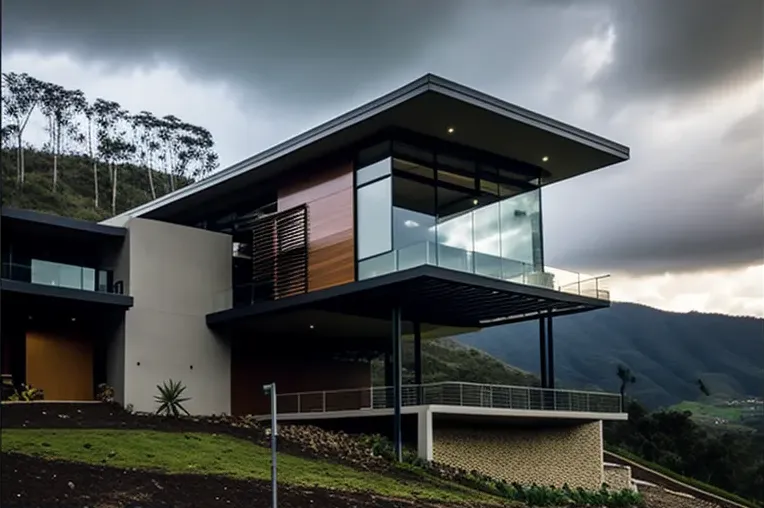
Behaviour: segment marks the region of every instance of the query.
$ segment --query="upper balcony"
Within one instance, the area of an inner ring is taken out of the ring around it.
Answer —
[[[356,214],[358,281],[424,265],[430,265],[512,282],[541,287],[609,301],[608,276],[591,276],[544,266],[543,225],[541,206],[542,170],[526,164],[507,162],[500,166],[443,152],[426,150],[396,142],[376,146],[359,154],[356,176]]]
[[[43,305],[60,306],[63,301],[112,305],[122,308],[132,306],[132,299],[123,293],[123,282],[115,279],[114,268],[124,244],[126,230],[27,210],[3,208],[1,221],[3,237],[0,270],[3,294],[3,305],[17,304],[21,307],[32,308]]]

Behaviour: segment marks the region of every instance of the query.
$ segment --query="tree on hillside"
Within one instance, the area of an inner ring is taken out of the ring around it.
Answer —
[[[23,185],[25,177],[23,135],[30,117],[40,101],[43,83],[25,73],[20,74],[12,73],[2,73],[3,100],[4,112],[13,122],[3,128],[7,129],[7,135],[16,137],[17,159],[17,185]]]
[[[96,115],[98,146],[99,155],[108,164],[111,187],[111,206],[112,214],[116,214],[116,204],[118,185],[118,169],[116,163],[127,159],[131,154],[135,153],[135,146],[127,140],[127,134],[126,123],[128,116],[118,103],[101,99],[97,99],[94,104],[94,108]]]
[[[705,384],[702,379],[699,378],[697,381],[698,386],[701,392],[706,396],[710,396],[710,391]]]
[[[620,389],[619,389],[621,400],[621,407],[624,408],[625,406],[624,401],[625,393],[627,386],[636,382],[636,377],[632,373],[629,368],[622,365],[618,365],[617,370],[617,375],[621,382]]]
[[[41,109],[48,119],[51,143],[51,152],[53,156],[53,191],[57,189],[59,176],[58,171],[58,159],[62,152],[62,145],[66,133],[76,134],[76,126],[73,122],[74,117],[86,108],[87,102],[83,92],[79,90],[68,90],[59,85],[50,83],[42,83]]]
[[[211,133],[206,129],[202,127],[190,124],[185,124],[184,143],[190,158],[189,172],[185,176],[195,180],[205,177],[217,168],[218,164],[218,157],[214,150],[214,142]]]
[[[159,121],[158,130],[158,137],[162,145],[162,152],[160,155],[160,159],[164,164],[165,171],[167,174],[171,192],[175,190],[175,178],[179,162],[177,160],[182,148],[182,142],[180,139],[182,123],[178,118],[172,115],[163,116]]]
[[[96,109],[94,105],[89,103],[84,106],[83,112],[86,122],[87,137],[86,135],[87,151],[88,157],[92,165],[93,173],[94,195],[94,207],[97,211],[99,205],[98,166],[98,160],[95,155],[94,139],[93,132],[93,124],[96,119],[97,115]]]
[[[160,122],[151,112],[143,111],[138,114],[130,117],[130,119],[135,135],[135,144],[140,164],[146,168],[148,176],[149,186],[150,192],[153,200],[157,197],[155,184],[153,179],[154,159],[154,155],[160,148],[160,144],[158,138],[158,133]]]

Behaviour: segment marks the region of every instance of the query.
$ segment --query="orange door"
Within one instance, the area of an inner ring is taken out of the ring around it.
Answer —
[[[94,396],[93,387],[93,350],[91,342],[81,339],[36,332],[28,332],[26,336],[26,382],[34,387],[44,390],[44,400],[93,400]]]

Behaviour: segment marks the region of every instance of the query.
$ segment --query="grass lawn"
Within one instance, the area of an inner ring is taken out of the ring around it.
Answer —
[[[671,407],[679,411],[688,411],[692,412],[694,417],[701,419],[708,419],[721,418],[733,423],[741,421],[743,412],[741,408],[735,407],[716,405],[694,401],[684,401]]]
[[[270,479],[270,449],[256,445],[248,441],[222,435],[129,430],[53,429],[3,429],[2,436],[2,452],[14,452],[43,457],[124,468],[150,469],[170,473],[214,474],[243,479]],[[316,486],[347,491],[371,491],[383,496],[458,501],[478,500],[500,504],[498,498],[435,478],[421,472],[421,481],[402,480],[379,473],[365,472],[326,462],[279,454],[278,459],[279,482],[308,487]]]

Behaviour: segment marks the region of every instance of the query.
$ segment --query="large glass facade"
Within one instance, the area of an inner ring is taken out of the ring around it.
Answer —
[[[538,175],[525,168],[501,167],[497,164],[397,142],[387,144],[388,151],[381,150],[379,145],[364,153],[375,153],[376,157],[360,156],[356,176],[357,192],[358,276],[363,279],[427,264],[512,281],[546,285],[543,272],[541,199]]]

